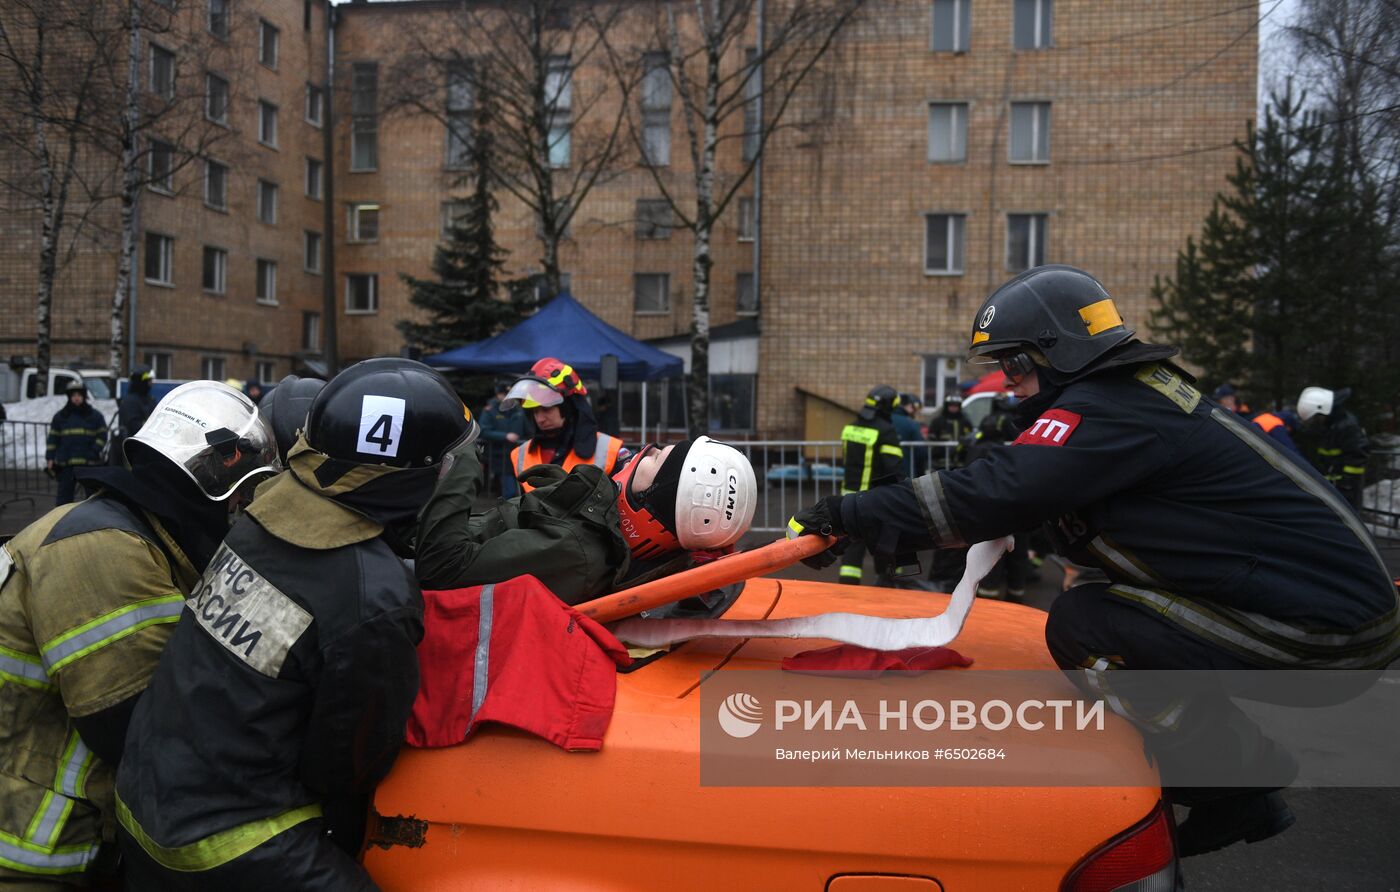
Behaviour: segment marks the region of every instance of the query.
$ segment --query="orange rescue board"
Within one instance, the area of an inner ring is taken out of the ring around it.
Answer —
[[[761,576],[784,568],[821,552],[836,542],[834,538],[808,534],[792,539],[782,539],[748,551],[731,554],[706,564],[578,605],[574,608],[598,622],[609,622],[637,614],[641,611],[704,593],[723,586]]]

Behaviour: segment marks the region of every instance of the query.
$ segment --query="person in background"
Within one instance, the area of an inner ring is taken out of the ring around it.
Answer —
[[[901,414],[899,394],[889,385],[878,385],[870,390],[855,420],[843,428],[842,436],[844,478],[841,490],[842,494],[863,492],[882,485],[898,482],[907,478],[906,467],[899,437],[892,419],[896,413]],[[839,570],[840,584],[860,585],[863,581],[863,564],[867,550],[863,544],[855,543],[843,553]],[[876,561],[877,580],[883,584],[893,581],[889,563],[882,558]]]
[[[259,404],[264,394],[263,384],[255,379],[250,379],[243,385],[243,391],[255,405]]]
[[[912,394],[900,393],[898,406],[892,415],[892,422],[901,445],[907,442],[917,444],[910,447],[908,451],[905,472],[912,476],[918,476],[926,473],[929,462],[928,448],[920,445],[925,439],[924,432],[918,421],[917,410],[918,404]]]
[[[528,493],[531,485],[522,479],[529,468],[543,464],[555,464],[568,471],[580,464],[591,463],[601,468],[606,476],[614,474],[631,455],[619,438],[601,432],[581,379],[571,366],[556,358],[546,357],[536,362],[529,373],[516,381],[500,404],[507,410],[520,406],[529,413],[536,429],[536,434],[511,451],[511,468],[522,489]]]
[[[259,414],[267,422],[275,437],[280,461],[283,467],[287,466],[288,455],[304,428],[306,420],[315,397],[326,385],[325,381],[319,378],[288,375],[266,391],[258,405]]]
[[[1233,413],[1247,418],[1252,414],[1248,406],[1239,399],[1236,389],[1232,384],[1226,383],[1217,387],[1212,393],[1212,398],[1223,408]]]
[[[187,597],[228,529],[230,508],[257,481],[276,472],[277,460],[271,434],[243,394],[220,383],[203,381],[178,386],[162,400],[145,425],[124,443],[128,465],[85,468],[80,477],[97,492],[86,501],[53,509],[0,548],[0,855],[0,888],[33,890],[81,887],[111,876],[115,862],[113,775],[121,757],[129,719],[145,689]]]
[[[146,365],[138,365],[131,370],[127,392],[120,399],[118,410],[118,429],[113,437],[108,462],[113,465],[120,465],[124,460],[123,442],[139,430],[155,408],[156,401],[151,394],[151,387],[154,377],[152,369]]]
[[[927,439],[931,442],[953,443],[957,445],[936,449],[933,464],[940,468],[959,467],[963,462],[966,443],[975,432],[962,413],[963,398],[961,394],[952,393],[945,396],[941,411],[931,421],[928,427]]]
[[[1276,412],[1262,412],[1250,419],[1252,423],[1267,435],[1276,445],[1299,457],[1303,457],[1301,450],[1295,442],[1292,436],[1298,425],[1298,417],[1296,413],[1288,410],[1280,410]]]
[[[1335,391],[1312,385],[1302,390],[1296,408],[1312,451],[1305,454],[1313,464],[1342,494],[1357,512],[1361,510],[1365,474],[1369,451],[1368,438],[1356,416],[1342,407],[1352,393],[1348,387]]]
[[[227,536],[187,602],[148,690],[133,714],[116,785],[116,812],[129,889],[372,891],[377,888],[357,861],[371,792],[396,759],[419,680],[416,647],[423,634],[421,593],[402,559],[411,556],[417,515],[434,490],[443,456],[477,436],[476,422],[445,378],[419,362],[387,357],[363,361],[343,371],[315,395],[300,437],[289,453],[289,470],[267,484]]]
[[[507,409],[503,405],[512,383],[504,380],[497,380],[494,395],[481,414],[481,439],[485,441],[489,476],[498,496],[503,499],[513,498],[518,492],[518,484],[508,461],[511,450],[524,439],[525,427],[525,412],[517,405]]]
[[[108,429],[105,417],[87,402],[87,390],[82,384],[75,382],[67,388],[67,402],[52,418],[47,440],[46,461],[48,473],[56,476],[58,483],[56,506],[74,501],[77,481],[76,473],[77,469],[102,464],[102,450],[107,442]]]
[[[984,598],[1020,601],[1024,599],[1027,583],[1032,570],[1029,554],[1029,531],[1015,533],[1015,544],[1012,550],[1001,558],[997,564],[978,586],[977,595]],[[1011,394],[999,394],[992,399],[992,409],[979,425],[972,445],[967,451],[968,464],[989,457],[993,449],[1011,444],[1022,431],[1013,411],[1018,398]]]

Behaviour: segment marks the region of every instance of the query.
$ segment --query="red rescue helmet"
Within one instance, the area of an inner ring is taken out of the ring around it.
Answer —
[[[535,363],[528,374],[517,380],[501,401],[501,407],[509,411],[518,405],[526,409],[559,405],[570,395],[586,395],[587,391],[580,378],[570,365],[556,358],[546,356]]]

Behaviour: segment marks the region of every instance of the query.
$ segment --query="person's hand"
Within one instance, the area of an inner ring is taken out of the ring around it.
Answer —
[[[843,496],[830,496],[797,513],[789,520],[787,537],[791,539],[804,535],[837,536],[839,541],[830,548],[802,561],[806,565],[814,569],[822,569],[831,565],[845,550],[846,542],[840,516],[840,504]]]
[[[54,460],[47,460],[47,470],[52,473],[56,470],[56,465]]]
[[[513,432],[507,432],[505,438],[507,442],[512,443],[517,443],[520,439],[519,435]]]

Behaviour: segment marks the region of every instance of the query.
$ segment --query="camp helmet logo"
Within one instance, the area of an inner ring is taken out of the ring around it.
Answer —
[[[994,306],[988,306],[980,321],[979,328],[984,330],[989,327],[993,320],[996,312],[996,307]]]
[[[741,739],[749,737],[756,733],[761,726],[763,711],[761,703],[752,695],[742,692],[736,692],[725,698],[718,707],[718,721],[725,733],[734,738]]]

